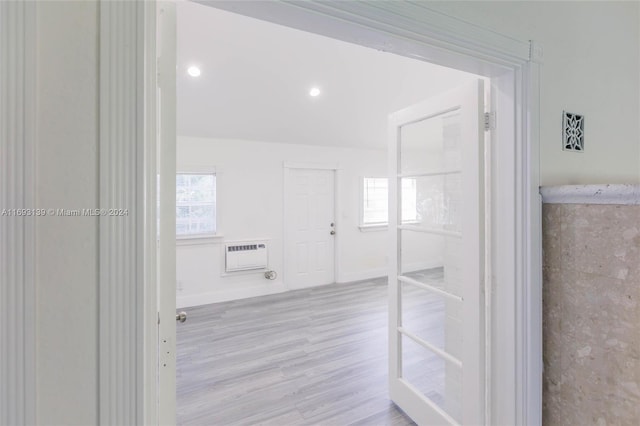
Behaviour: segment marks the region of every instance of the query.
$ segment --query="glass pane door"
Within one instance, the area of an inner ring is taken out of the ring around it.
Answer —
[[[419,423],[456,424],[480,424],[483,420],[483,356],[480,299],[482,284],[483,248],[481,244],[483,224],[482,205],[482,132],[479,126],[482,81],[473,85],[408,108],[391,116],[390,121],[391,186],[390,191],[390,221],[395,261],[390,272],[390,323],[391,395],[393,400]]]

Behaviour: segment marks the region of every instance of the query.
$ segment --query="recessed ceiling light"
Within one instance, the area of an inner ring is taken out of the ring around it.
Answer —
[[[192,66],[187,69],[188,74],[193,77],[197,77],[200,76],[201,72],[201,71],[198,67],[194,66]]]
[[[321,93],[319,88],[315,87],[312,87],[309,93],[310,96],[315,97],[319,96],[320,94]]]

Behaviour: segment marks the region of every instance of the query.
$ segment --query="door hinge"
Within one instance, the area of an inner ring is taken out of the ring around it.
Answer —
[[[160,322],[160,312],[158,312],[157,315],[157,323],[159,326]]]
[[[495,112],[486,112],[484,115],[484,129],[485,131],[494,130],[496,127],[496,116]]]

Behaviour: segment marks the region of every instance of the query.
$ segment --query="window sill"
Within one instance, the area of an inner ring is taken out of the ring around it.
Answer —
[[[359,228],[361,232],[375,232],[386,231],[388,228],[388,224],[383,224],[360,225],[359,224]],[[401,223],[403,224],[401,225],[417,225],[421,223],[420,221],[405,221]]]
[[[193,245],[216,244],[221,243],[224,237],[219,234],[214,235],[200,235],[178,236],[176,238],[176,246]]]
[[[376,232],[385,231],[389,228],[387,224],[378,224],[376,225],[359,225],[359,228],[361,232]]]

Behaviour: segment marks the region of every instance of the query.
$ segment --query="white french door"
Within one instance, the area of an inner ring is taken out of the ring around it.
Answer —
[[[483,168],[484,110],[484,94],[483,81],[479,80],[468,85],[401,110],[389,116],[389,170],[390,176],[389,225],[392,242],[391,246],[389,282],[389,324],[390,398],[417,423],[423,425],[459,424],[478,425],[484,422],[485,401],[483,292],[484,288],[484,172]],[[438,252],[436,267],[417,271],[410,267],[421,254]],[[415,197],[417,214],[403,218],[402,195]],[[416,190],[406,191],[408,179]]]
[[[332,283],[335,279],[335,237],[336,233],[335,216],[335,171],[327,169],[287,168],[285,202],[285,233],[286,273],[285,280],[289,288],[302,288]]]
[[[158,384],[157,407],[158,425],[176,425],[176,419],[176,199],[176,22],[176,7],[174,1],[160,1],[157,6],[158,18],[158,36],[157,40],[158,60],[158,85],[157,100],[159,121],[158,136],[158,184],[159,208],[157,241],[158,319]]]

